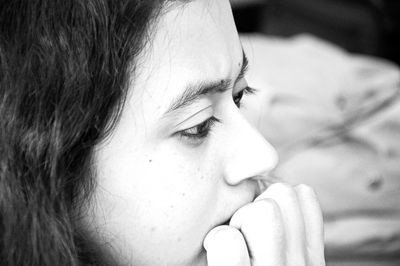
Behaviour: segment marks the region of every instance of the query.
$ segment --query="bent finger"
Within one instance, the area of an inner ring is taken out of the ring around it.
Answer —
[[[308,252],[309,264],[311,266],[325,266],[324,249],[324,240],[323,219],[322,212],[316,195],[314,191],[311,187],[304,185],[298,185],[295,189],[297,193],[300,205],[305,221],[305,228],[306,244]]]
[[[218,226],[210,231],[207,235],[203,243],[204,248],[207,252],[207,266],[250,266],[250,258],[248,253],[247,246],[242,234],[235,228],[230,226]]]
[[[230,225],[239,229],[245,237],[253,266],[278,265],[285,265],[285,241],[283,220],[278,205],[271,199],[263,199],[245,206],[238,210],[231,218]]]
[[[283,219],[285,231],[287,252],[287,259],[286,261],[287,265],[293,265],[298,266],[307,265],[307,254],[305,244],[306,243],[305,236],[305,230],[304,219],[296,192],[294,188],[284,183],[276,183],[272,185],[256,199],[256,201],[265,198],[273,199],[278,205],[281,211]]]

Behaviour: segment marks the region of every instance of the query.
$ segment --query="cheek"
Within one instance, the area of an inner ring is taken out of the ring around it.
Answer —
[[[198,159],[198,155],[179,152],[171,153],[171,147],[164,147],[151,152],[143,151],[139,155],[125,154],[98,163],[98,185],[95,194],[95,201],[92,205],[92,219],[101,232],[105,232],[103,241],[112,242],[116,250],[122,250],[124,257],[134,256],[134,261],[156,260],[167,260],[173,258],[192,257],[201,252],[203,239],[215,219],[218,184],[217,169],[208,163]],[[113,240],[107,239],[107,236],[112,236]]]

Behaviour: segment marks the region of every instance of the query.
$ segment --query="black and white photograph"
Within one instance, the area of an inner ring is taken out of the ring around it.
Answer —
[[[392,0],[0,0],[0,266],[400,266],[400,1]]]

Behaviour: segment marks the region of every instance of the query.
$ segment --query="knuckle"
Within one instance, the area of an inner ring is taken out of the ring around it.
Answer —
[[[269,187],[269,189],[273,194],[280,195],[286,197],[292,198],[296,198],[296,193],[293,187],[287,184],[283,183],[275,183]]]
[[[221,226],[221,228],[219,230],[215,232],[214,237],[217,241],[226,242],[233,242],[242,241],[243,239],[243,237],[239,230],[238,230],[235,228],[228,226]]]
[[[315,194],[316,194],[314,189],[310,186],[305,184],[300,184],[295,187],[297,191],[298,190],[306,193]]]
[[[281,241],[284,237],[285,231],[285,227],[283,219],[279,205],[272,199],[262,199],[253,203],[248,209],[247,215],[242,220],[240,228],[240,232],[242,233],[246,240],[253,240],[260,241],[260,239],[264,237],[269,238],[273,237],[275,239]]]
[[[298,194],[302,195],[304,197],[311,199],[317,199],[317,195],[315,189],[307,185],[303,184],[300,184],[295,187],[295,188]]]
[[[223,225],[225,226],[220,226],[216,227],[209,232],[204,239],[203,246],[207,252],[216,252],[220,254],[223,253],[235,251],[242,252],[246,246],[246,243],[243,236],[240,231],[235,228],[229,226]]]
[[[281,215],[281,211],[279,205],[272,199],[266,198],[268,199],[263,199],[253,203],[253,207],[249,213],[249,216],[243,224],[243,229],[245,230],[250,228],[253,229],[265,226],[280,226],[282,218]]]
[[[258,213],[268,214],[271,215],[271,214],[274,215],[279,214],[280,210],[280,209],[276,201],[270,198],[264,198],[254,203],[255,206],[257,206]]]

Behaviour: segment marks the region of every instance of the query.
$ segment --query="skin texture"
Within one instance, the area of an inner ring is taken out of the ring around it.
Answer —
[[[278,162],[275,150],[247,121],[242,113],[246,106],[246,94],[242,101],[243,106],[239,109],[232,98],[247,86],[244,79],[233,85],[242,65],[242,50],[228,0],[202,0],[191,2],[182,6],[171,6],[162,13],[151,29],[152,33],[139,61],[137,71],[132,74],[129,96],[123,110],[121,118],[111,137],[95,149],[93,164],[98,185],[88,206],[88,214],[84,221],[87,231],[104,250],[119,263],[125,265],[207,265],[207,256],[202,243],[209,232],[229,220],[235,212],[251,203],[260,194],[256,179],[265,178]],[[217,82],[228,79],[232,80],[231,89],[221,93],[210,93],[179,111],[164,115],[170,104],[190,84],[201,82]],[[221,121],[215,123],[207,137],[199,141],[180,136],[179,132],[197,126],[213,116]],[[267,217],[262,221],[275,223],[275,218]],[[240,260],[247,260],[242,246]],[[270,227],[283,231],[282,223],[278,227]],[[283,252],[281,246],[277,246],[278,253]],[[217,249],[211,249],[217,254],[223,254]],[[278,238],[274,237],[268,240],[272,242]],[[215,241],[210,236],[209,243]],[[239,263],[230,265],[247,265]]]

